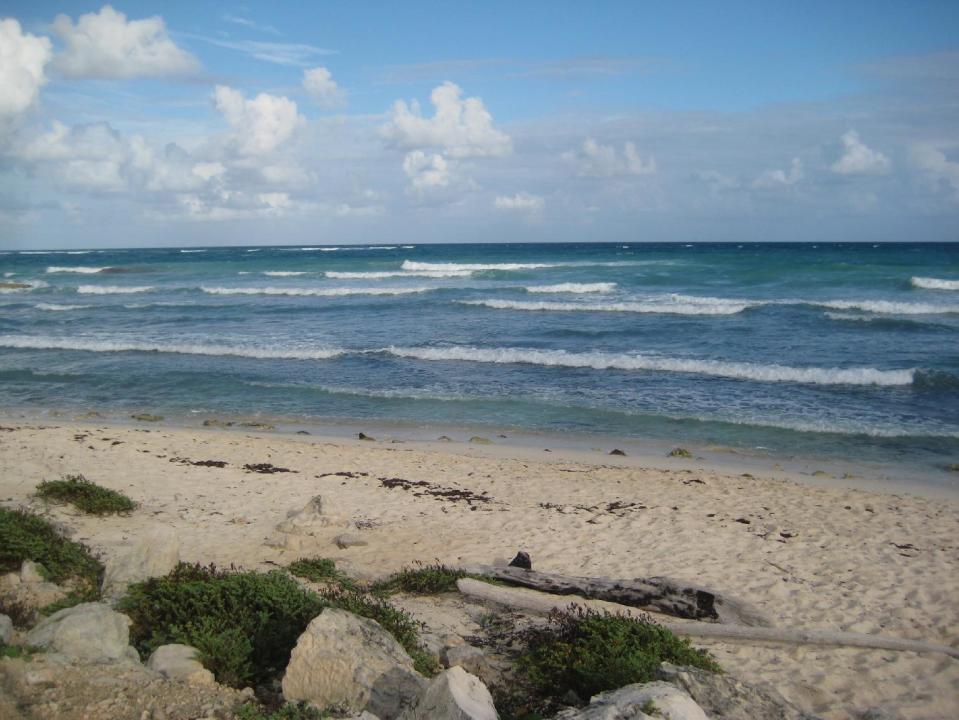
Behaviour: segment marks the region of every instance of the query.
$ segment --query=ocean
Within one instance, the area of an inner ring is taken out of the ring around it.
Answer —
[[[958,480],[946,467],[959,461],[959,244],[584,243],[580,244],[483,244],[259,247],[4,252],[0,257],[0,403],[6,411],[153,412],[180,419],[228,415],[298,422],[346,420],[509,429],[582,436],[599,435],[731,447],[775,455],[854,459],[912,466]]]

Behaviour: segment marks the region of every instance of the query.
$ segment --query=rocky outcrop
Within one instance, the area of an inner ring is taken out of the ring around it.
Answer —
[[[718,717],[727,720],[816,720],[795,707],[772,688],[761,689],[737,679],[729,674],[718,674],[690,667],[678,667],[664,662],[657,671],[657,677],[686,691],[706,712],[710,717]]]
[[[144,531],[130,548],[107,561],[101,590],[105,598],[117,598],[123,595],[130,584],[151,578],[165,575],[175,568],[179,561],[179,540],[175,530],[167,526],[155,526]]]
[[[434,678],[412,707],[401,715],[401,720],[497,720],[498,716],[491,696],[485,685],[476,677],[468,673],[460,667],[451,667]]]
[[[555,716],[555,720],[619,720],[625,718],[632,720],[709,720],[704,711],[687,693],[673,685],[663,682],[628,685],[617,690],[604,692],[593,697],[587,707],[565,710]]]
[[[8,573],[0,577],[0,600],[9,607],[18,607],[23,615],[35,617],[38,609],[64,598],[67,594],[66,590],[51,582],[45,581],[38,565],[28,560],[22,562],[21,571]],[[30,618],[26,618],[17,622],[24,625]]]
[[[149,668],[172,680],[177,680],[197,685],[209,684],[214,682],[214,675],[202,665],[198,659],[198,651],[191,646],[180,644],[169,644],[158,647],[151,655],[147,663]]]
[[[355,712],[366,710],[385,720],[393,720],[413,704],[427,683],[414,669],[412,660],[394,638],[375,622],[338,609],[327,609],[314,619],[300,637],[293,651],[282,681],[283,697],[289,701],[307,701],[320,708],[337,705]]]
[[[138,662],[139,657],[135,649],[129,645],[129,631],[130,619],[126,616],[116,612],[104,603],[85,603],[61,610],[43,620],[26,635],[25,644],[59,654],[70,660],[92,663],[131,661]]]

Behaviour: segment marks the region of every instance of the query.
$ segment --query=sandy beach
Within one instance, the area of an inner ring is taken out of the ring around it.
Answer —
[[[756,605],[777,627],[855,631],[959,646],[959,500],[798,483],[772,471],[734,472],[731,463],[718,468],[698,458],[615,457],[608,453],[506,446],[492,435],[492,443],[373,441],[142,424],[127,426],[60,420],[38,423],[9,419],[0,423],[0,503],[6,507],[26,506],[62,521],[104,558],[118,552],[149,525],[161,524],[177,529],[183,560],[263,569],[304,556],[333,557],[344,569],[361,576],[380,576],[418,562],[489,563],[526,549],[538,570],[605,577],[667,576],[699,584]],[[869,708],[882,707],[902,718],[932,720],[959,716],[959,662],[942,655],[887,651],[703,641],[727,671],[755,683],[772,685],[802,709],[831,720],[861,717]],[[90,518],[63,507],[47,507],[32,495],[37,483],[74,472],[131,496],[141,506],[129,516]],[[342,521],[291,550],[269,546],[275,525],[318,494]],[[332,541],[349,522],[367,545],[340,550]],[[243,466],[266,463],[289,472],[256,473]],[[225,462],[225,467],[190,464],[211,460]]]

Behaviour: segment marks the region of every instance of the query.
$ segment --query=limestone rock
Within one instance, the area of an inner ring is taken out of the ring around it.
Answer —
[[[179,540],[175,530],[167,526],[155,526],[143,532],[132,547],[107,561],[101,590],[105,597],[115,598],[124,594],[129,584],[164,575],[174,569],[179,561]]]
[[[357,535],[348,533],[344,533],[335,537],[333,542],[341,549],[346,549],[352,547],[368,546],[368,542]]]
[[[209,684],[214,682],[214,675],[198,661],[198,651],[191,646],[180,644],[169,644],[158,647],[151,655],[146,666],[170,679],[184,681],[190,684],[201,685]]]
[[[403,713],[400,720],[497,720],[498,716],[488,689],[478,678],[468,673],[460,667],[451,667],[434,678],[412,708]]]
[[[664,662],[656,672],[657,678],[682,688],[703,708],[710,717],[720,717],[726,720],[815,720],[790,703],[772,688],[760,689],[735,678],[729,674],[718,674],[691,667],[678,667]]]
[[[0,614],[0,644],[5,644],[9,643],[13,636],[14,632],[14,628],[13,623],[10,617],[4,614]]]
[[[426,684],[426,680],[414,670],[412,660],[394,638],[375,622],[338,609],[326,609],[313,620],[297,641],[282,681],[283,696],[288,701],[306,700],[319,708],[338,705],[355,712],[366,710],[385,720],[394,720],[415,701]]]
[[[674,686],[664,682],[653,682],[642,684],[633,684],[594,696],[587,707],[565,710],[556,715],[554,720],[618,720],[625,717],[635,720],[709,720],[702,708],[685,692]],[[655,707],[656,715],[652,716],[642,710],[650,705]]]
[[[21,565],[20,578],[21,583],[40,583],[46,580],[41,570],[41,566],[38,564],[29,560],[24,560]]]
[[[42,621],[27,634],[24,644],[60,654],[70,659],[94,663],[126,661],[140,661],[136,650],[129,645],[129,626],[131,622],[128,617],[114,611],[104,603],[85,603],[58,611]]]
[[[18,606],[23,608],[25,615],[34,614],[40,608],[62,599],[67,595],[67,591],[53,583],[43,580],[37,565],[25,559],[19,572],[13,572],[0,576],[0,601],[10,606]]]

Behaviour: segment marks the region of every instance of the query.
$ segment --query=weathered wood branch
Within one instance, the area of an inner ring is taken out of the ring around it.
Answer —
[[[612,602],[623,605],[648,609],[677,617],[698,620],[709,620],[748,626],[762,626],[770,624],[756,609],[745,603],[725,598],[710,590],[663,577],[619,579],[567,576],[512,567],[477,565],[463,568],[472,574],[481,575],[556,595],[576,595],[586,598]]]
[[[869,648],[902,651],[940,653],[959,659],[959,648],[933,643],[876,635],[827,630],[785,629],[702,622],[659,623],[676,634],[689,637],[708,638],[750,642]],[[566,610],[571,606],[587,609],[607,611],[637,617],[641,615],[637,608],[613,603],[585,599],[570,595],[558,596],[527,589],[498,586],[465,577],[456,582],[461,593],[470,597],[512,608],[541,613]]]

